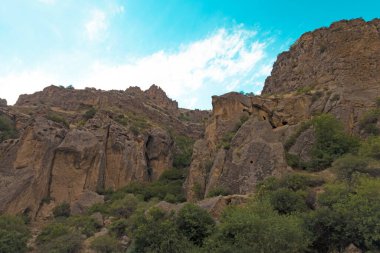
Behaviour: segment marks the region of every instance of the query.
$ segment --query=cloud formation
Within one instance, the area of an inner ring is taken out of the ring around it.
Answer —
[[[269,41],[260,41],[256,39],[257,32],[239,26],[232,29],[220,29],[213,34],[204,39],[182,46],[174,52],[160,51],[148,56],[120,65],[112,65],[96,62],[92,67],[92,71],[81,82],[97,88],[104,88],[108,85],[115,89],[124,89],[128,86],[135,85],[146,88],[154,83],[160,86],[172,97],[179,100],[181,106],[192,107],[197,106],[196,97],[200,91],[207,92],[209,96],[216,93],[227,92],[249,85],[261,85],[256,82],[270,73],[272,61],[268,61],[266,50]]]
[[[106,13],[100,10],[96,9],[95,9],[91,11],[91,14],[89,19],[85,24],[85,28],[87,36],[87,38],[91,41],[93,41],[100,40],[104,34],[105,31],[107,30],[108,26],[106,18]]]
[[[160,51],[144,57],[133,59],[120,64],[113,64],[107,63],[101,59],[77,59],[84,69],[75,69],[62,73],[62,68],[54,66],[71,66],[70,62],[65,63],[63,58],[59,58],[59,63],[48,62],[45,68],[26,70],[20,73],[10,73],[6,75],[0,76],[0,88],[3,90],[7,87],[12,87],[12,91],[3,91],[0,96],[5,96],[10,103],[14,103],[19,93],[31,93],[51,84],[62,85],[74,84],[75,88],[93,87],[101,89],[115,89],[124,90],[130,86],[140,86],[143,90],[154,84],[161,86],[171,98],[176,99],[181,107],[196,108],[211,108],[211,95],[226,93],[233,90],[238,91],[243,90],[248,91],[261,90],[263,80],[271,72],[272,59],[268,56],[267,47],[270,42],[269,40],[259,40],[257,31],[246,29],[240,25],[231,29],[219,29],[203,39],[179,46],[175,51]],[[87,30],[91,39],[96,39],[97,34],[107,27],[104,20],[104,14],[95,11],[94,15],[95,19],[88,23]]]

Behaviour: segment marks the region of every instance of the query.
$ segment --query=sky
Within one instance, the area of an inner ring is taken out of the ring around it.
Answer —
[[[2,0],[0,4],[0,97],[8,100],[8,104],[14,104],[20,94],[30,94],[52,84],[65,86],[72,85],[79,90],[89,86],[105,90],[124,90],[130,86],[138,86],[146,90],[151,84],[156,84],[165,90],[169,97],[178,101],[180,107],[204,109],[211,109],[211,95],[219,95],[232,91],[252,92],[259,94],[278,54],[286,50],[304,33],[330,24],[335,21],[362,17],[367,21],[380,16],[380,0],[345,1],[323,0],[314,1],[300,0],[101,0]]]

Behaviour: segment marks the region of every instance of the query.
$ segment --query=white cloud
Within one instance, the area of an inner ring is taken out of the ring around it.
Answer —
[[[104,12],[100,10],[96,9],[91,11],[91,14],[89,19],[85,24],[85,28],[87,36],[87,38],[91,41],[95,41],[101,39],[103,36],[105,31],[107,30],[108,26],[105,12]]]
[[[87,59],[81,65],[87,69],[73,69],[74,73],[62,73],[62,69],[52,69],[55,65],[50,62],[48,67],[44,70],[34,70],[0,76],[0,97],[5,95],[10,103],[14,103],[18,94],[36,91],[52,83],[57,84],[74,84],[75,88],[93,87],[104,89],[118,89],[123,90],[130,86],[139,86],[144,90],[152,84],[156,84],[162,87],[170,97],[179,101],[180,106],[192,108],[210,108],[211,95],[220,94],[234,90],[243,90],[248,91],[259,90],[265,77],[270,73],[272,61],[267,54],[266,46],[270,41],[259,41],[256,32],[239,27],[232,29],[220,29],[206,38],[186,45],[182,45],[174,52],[160,51],[148,56],[131,60],[122,64],[114,65],[105,63],[100,60]],[[89,34],[95,38],[95,34],[106,27],[104,14],[97,13],[98,18],[88,24]],[[11,91],[6,87],[13,87]],[[63,58],[58,61],[65,61]],[[71,65],[68,61],[66,65]]]
[[[266,75],[271,68],[271,64],[266,64],[262,61],[266,59],[266,42],[255,41],[256,31],[245,30],[241,27],[237,27],[231,30],[221,29],[214,34],[202,40],[186,45],[182,45],[177,52],[171,53],[160,51],[148,56],[141,58],[129,63],[118,65],[111,65],[100,62],[95,63],[92,67],[92,71],[82,81],[83,84],[100,88],[111,88],[110,85],[115,89],[124,89],[130,85],[137,85],[143,88],[147,88],[154,83],[160,86],[172,97],[179,100],[188,106],[194,106],[197,100],[188,100],[188,94],[193,93],[212,85],[216,85],[223,88],[224,92],[235,90],[241,84],[248,81],[252,81],[252,77],[258,78]]]
[[[9,104],[14,104],[20,94],[29,94],[41,90],[45,87],[50,85],[54,83],[57,79],[56,77],[42,70],[34,70],[28,71],[17,73],[13,72],[3,76],[0,76],[0,91],[1,89],[0,98],[6,98]]]

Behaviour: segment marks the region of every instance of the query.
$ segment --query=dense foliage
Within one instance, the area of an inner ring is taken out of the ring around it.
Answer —
[[[28,229],[22,218],[3,215],[0,218],[0,253],[12,253],[17,252],[22,253],[27,251],[26,244],[30,234]]]
[[[5,141],[3,140],[14,138],[17,136],[17,132],[14,126],[14,123],[8,118],[2,115],[0,115],[0,142]]]

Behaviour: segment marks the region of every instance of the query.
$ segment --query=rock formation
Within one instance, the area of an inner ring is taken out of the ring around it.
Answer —
[[[380,94],[380,20],[376,19],[369,22],[359,19],[337,22],[326,28],[322,28],[305,34],[286,52],[279,55],[274,65],[271,75],[266,80],[262,96],[246,96],[236,93],[213,97],[213,108],[212,115],[206,126],[205,137],[196,143],[186,185],[188,201],[207,196],[214,189],[222,189],[230,193],[245,194],[253,191],[258,182],[269,176],[278,176],[292,169],[286,165],[284,143],[299,128],[300,124],[321,113],[330,113],[343,122],[348,132],[359,133],[358,124],[364,113],[377,105],[376,101]],[[306,129],[290,148],[289,152],[307,160],[314,140],[313,129]]]
[[[360,134],[359,123],[364,113],[375,106],[380,95],[380,20],[376,19],[369,22],[360,19],[337,22],[328,27],[304,34],[288,51],[279,55],[271,74],[267,79],[262,96],[247,96],[234,92],[212,98],[213,111],[211,115],[206,111],[181,109],[176,102],[168,98],[163,90],[154,85],[144,92],[139,87],[131,87],[124,91],[103,91],[91,88],[81,90],[52,86],[31,95],[21,95],[15,106],[8,106],[0,101],[0,114],[18,134],[0,143],[0,212],[28,213],[34,218],[41,210],[45,213],[46,203],[51,201],[55,204],[69,201],[74,211],[80,213],[90,203],[102,201],[97,194],[109,189],[118,189],[134,181],[150,181],[158,179],[163,171],[171,167],[176,149],[175,136],[185,136],[195,140],[192,159],[185,185],[188,200],[194,201],[221,191],[233,194],[251,194],[259,182],[269,176],[280,176],[292,170],[286,162],[286,152],[308,160],[315,137],[313,128],[305,129],[286,150],[284,145],[303,123],[322,113],[331,113],[341,120],[349,133]]]
[[[51,86],[31,95],[22,95],[14,107],[5,107],[0,113],[14,122],[15,127],[18,131],[18,138],[6,140],[0,144],[0,211],[15,213],[27,212],[31,217],[35,217],[44,204],[53,201],[56,205],[65,202],[71,203],[74,212],[82,212],[83,207],[98,200],[97,194],[109,189],[118,189],[134,181],[147,181],[156,180],[163,171],[172,167],[174,145],[173,135],[184,135],[190,138],[200,138],[203,130],[203,119],[208,117],[208,111],[195,111],[201,115],[202,121],[192,117],[185,121],[181,120],[180,116],[183,111],[179,109],[176,102],[169,99],[161,89],[155,86],[144,92],[137,88],[130,88],[126,91],[102,91],[93,89],[77,90]]]

